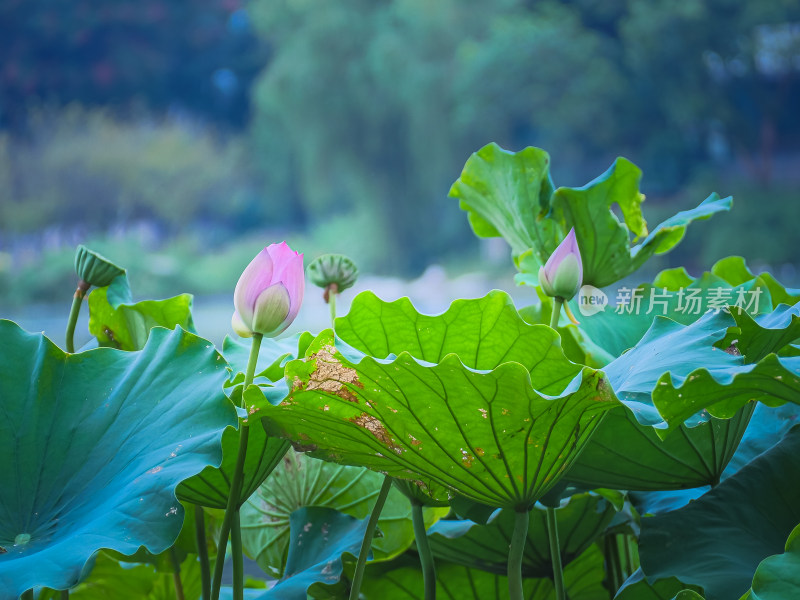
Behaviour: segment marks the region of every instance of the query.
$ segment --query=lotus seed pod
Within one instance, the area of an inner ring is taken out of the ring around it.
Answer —
[[[103,287],[110,285],[114,278],[125,273],[125,270],[98,253],[91,250],[83,245],[79,245],[76,251],[74,263],[76,272],[81,281],[85,283],[85,292],[90,286]]]
[[[327,289],[333,285],[336,285],[335,293],[339,293],[353,286],[357,279],[358,275],[358,269],[351,259],[343,255],[337,254],[327,254],[319,257],[312,261],[307,268],[307,273],[310,280],[319,287]]]

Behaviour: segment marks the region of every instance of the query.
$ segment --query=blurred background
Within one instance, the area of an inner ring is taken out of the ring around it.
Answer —
[[[0,313],[41,331],[43,318],[56,318],[52,337],[60,337],[76,281],[72,265],[75,244],[84,243],[127,268],[136,297],[165,297],[184,292],[195,293],[200,330],[214,338],[227,332],[232,290],[244,266],[264,245],[285,239],[310,260],[326,251],[348,253],[365,273],[355,291],[374,286],[386,297],[418,294],[423,309],[440,310],[457,295],[480,295],[494,286],[513,290],[510,254],[502,240],[478,241],[448,191],[470,153],[492,140],[513,151],[533,144],[550,152],[555,185],[581,186],[604,171],[619,154],[643,168],[644,213],[651,226],[676,211],[693,207],[713,191],[734,196],[734,211],[692,226],[683,244],[634,278],[642,282],[659,269],[685,263],[695,275],[725,255],[742,254],[756,270],[768,268],[787,284],[798,285],[797,227],[800,222],[800,4],[795,0],[649,0],[335,0],[0,0]],[[303,313],[328,315],[320,301]],[[306,316],[297,327],[320,322]]]

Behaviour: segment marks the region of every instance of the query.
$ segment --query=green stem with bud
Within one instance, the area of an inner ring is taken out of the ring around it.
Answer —
[[[564,303],[563,299],[556,297],[553,300],[553,308],[551,316],[550,327],[554,330],[558,328],[558,323],[562,307]]]
[[[564,579],[561,561],[560,548],[558,533],[557,520],[554,507],[546,507],[546,518],[551,558],[556,596],[556,600],[565,600],[565,590]],[[557,297],[553,299],[553,310],[551,316],[550,327],[557,330],[560,314],[564,303],[563,299]]]
[[[375,530],[381,513],[392,484],[392,477],[386,474],[374,506],[369,518],[356,565],[349,597],[349,600],[357,600],[359,596],[365,568]]]
[[[239,517],[240,499],[243,484],[244,466],[249,435],[249,424],[241,421],[239,443],[236,465],[226,508],[217,544],[217,555],[212,586],[212,600],[219,599],[227,543],[233,521],[237,520],[236,527],[240,527],[238,521]],[[263,336],[259,333],[254,333],[243,388],[243,404],[244,402],[244,392],[253,382],[258,356]],[[243,577],[234,577],[233,586],[234,599],[242,595],[237,596],[237,591],[243,595]],[[237,560],[241,560],[241,537],[239,543],[238,548],[233,546],[232,551],[240,554]],[[233,557],[236,566],[237,557]]]
[[[329,304],[331,323],[331,328],[334,329],[336,316],[336,298],[338,294],[339,288],[336,283],[331,283],[325,288],[324,299]]]
[[[81,307],[82,302],[90,286],[91,285],[82,280],[79,280],[77,288],[74,294],[66,330],[65,341],[66,348],[68,353],[74,353],[74,333]]]

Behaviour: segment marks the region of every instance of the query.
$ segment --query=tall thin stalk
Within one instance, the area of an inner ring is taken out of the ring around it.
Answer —
[[[249,424],[243,422],[240,426],[239,444],[236,463],[230,492],[217,544],[217,555],[212,586],[212,600],[219,599],[227,543],[233,520],[236,519],[238,526],[240,499],[243,483],[243,473],[249,434]],[[253,336],[243,390],[247,388],[253,381],[260,346],[263,338],[262,334],[256,333]],[[234,599],[237,597],[237,589],[243,596],[243,576],[233,580]],[[232,552],[241,554],[241,540],[238,548],[232,548]]]
[[[70,312],[68,319],[67,327],[65,337],[65,344],[68,353],[74,353],[74,333],[83,300],[90,286],[91,285],[82,280],[80,280],[74,294]]]
[[[350,600],[357,600],[359,596],[365,568],[367,560],[371,547],[373,537],[379,518],[392,484],[392,478],[386,474],[374,506],[369,518],[359,554],[355,570],[351,589],[349,597]]]
[[[528,532],[529,520],[529,511],[526,509],[516,511],[514,525],[508,558],[508,565],[507,570],[510,600],[524,600],[522,573],[522,561]]]
[[[556,514],[554,508],[546,507],[546,516],[548,535],[556,596],[556,600],[566,600],[564,577],[562,568],[560,547]]]
[[[434,558],[429,543],[425,526],[422,504],[412,500],[412,519],[415,536],[415,539],[423,573],[424,587],[424,600],[435,600],[436,596],[436,574]]]
[[[564,578],[561,559],[557,520],[554,508],[546,507],[546,518],[554,584],[556,595],[556,600],[566,600]],[[558,328],[558,323],[561,311],[564,301],[560,298],[554,298],[553,311],[551,315],[550,326],[554,330]]]
[[[204,512],[203,506],[195,504],[194,509],[195,513],[194,517],[195,521],[195,536],[197,551],[199,557],[201,573],[201,600],[210,600],[211,592],[211,582],[210,563],[206,538]]]

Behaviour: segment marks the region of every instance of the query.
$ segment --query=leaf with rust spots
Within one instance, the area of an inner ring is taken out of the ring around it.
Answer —
[[[357,425],[364,428],[373,434],[380,441],[394,451],[399,453],[405,450],[403,446],[396,444],[383,425],[378,419],[366,413],[360,415],[350,420]],[[417,440],[412,440],[412,445],[418,445],[422,443]]]
[[[271,427],[297,441],[306,436],[318,447],[311,456],[366,466],[376,471],[452,490],[482,503],[497,506],[527,506],[555,483],[563,465],[572,463],[607,409],[619,404],[608,386],[597,386],[602,374],[587,370],[561,398],[549,399],[532,388],[530,371],[518,363],[506,363],[489,372],[477,372],[465,367],[456,355],[450,355],[436,365],[423,365],[404,352],[392,361],[381,361],[366,357],[356,362],[342,352],[330,352],[331,335],[325,332],[312,344],[316,365],[312,370],[300,360],[287,364],[287,375],[310,383],[290,393],[296,404],[268,408]],[[549,347],[542,350],[547,358],[536,376],[552,388],[565,373],[573,373],[575,367],[561,355],[567,365],[554,365],[549,377],[546,365],[552,360]],[[328,377],[318,376],[333,363],[336,372]],[[359,404],[338,392],[343,385]],[[527,446],[527,438],[541,439],[539,446]],[[327,388],[319,386],[319,378],[336,384]],[[562,391],[569,380],[560,383]]]
[[[313,364],[313,370],[309,373],[307,378],[294,378],[293,383],[293,390],[304,389],[309,391],[316,390],[336,395],[351,402],[358,403],[357,397],[347,389],[348,385],[363,387],[359,380],[356,370],[343,365],[337,360],[335,347],[326,346],[306,359],[309,363]]]

